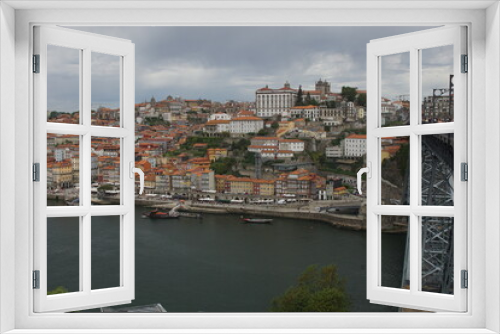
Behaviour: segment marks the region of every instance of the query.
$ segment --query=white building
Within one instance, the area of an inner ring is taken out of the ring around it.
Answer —
[[[317,106],[311,105],[307,105],[309,106],[297,106],[290,108],[290,116],[293,118],[305,118],[314,121],[320,118],[320,108]]]
[[[357,110],[357,119],[365,119],[366,117],[366,109],[363,107],[358,107]]]
[[[291,158],[293,157],[293,153],[292,151],[284,150],[263,150],[259,153],[261,153],[262,158],[266,159],[287,158]]]
[[[327,147],[325,152],[327,158],[339,158],[343,156],[344,152],[342,145],[337,145],[339,146],[331,146]]]
[[[303,93],[303,100],[304,98],[304,101],[309,93],[310,98],[316,100],[318,103],[321,102],[321,95],[323,93],[319,90],[304,90]]]
[[[361,157],[366,154],[366,135],[359,135],[353,134],[345,138],[344,143],[344,156],[347,157]]]
[[[211,120],[206,123],[203,128],[203,132],[212,135],[220,134],[224,132],[230,132],[230,122],[232,121],[226,120]]]
[[[287,82],[281,89],[272,89],[267,86],[256,91],[256,106],[257,116],[267,118],[277,115],[282,115],[287,114],[290,108],[294,106],[297,98],[297,90],[290,88],[290,84]]]
[[[303,141],[296,139],[282,139],[275,137],[255,137],[251,139],[251,145],[248,146],[248,152],[260,153],[263,158],[291,158],[295,153],[304,151],[305,145]]]
[[[329,108],[322,106],[320,106],[320,113],[319,117],[323,119],[326,118],[341,118],[345,117],[345,115],[342,109],[343,108]]]
[[[256,133],[264,128],[264,122],[262,118],[256,117],[238,117],[230,120],[230,126],[229,131],[233,134]],[[222,120],[217,122],[223,122]]]
[[[226,113],[219,112],[217,113],[211,114],[209,118],[211,120],[230,120],[231,118],[231,116]]]
[[[279,142],[279,150],[288,150],[294,152],[303,152],[305,147],[305,145],[304,141],[296,139],[280,139]]]

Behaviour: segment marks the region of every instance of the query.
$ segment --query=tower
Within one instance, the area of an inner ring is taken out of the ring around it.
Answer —
[[[321,97],[322,98],[324,98],[326,95],[331,93],[331,84],[325,80],[324,82],[320,77],[320,80],[315,83],[315,90],[320,91]]]

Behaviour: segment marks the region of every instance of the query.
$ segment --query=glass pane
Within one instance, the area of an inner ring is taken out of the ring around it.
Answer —
[[[91,125],[120,127],[120,121],[120,57],[92,52],[91,68],[91,93],[92,99],[91,106],[92,110],[91,115]]]
[[[381,93],[380,97],[381,101],[381,118],[380,122],[382,127],[393,126],[409,125],[410,121],[409,113],[410,107],[410,73],[409,52],[404,53],[382,56],[380,61],[381,85]]]
[[[406,261],[409,260],[407,249],[408,243],[407,238],[401,238],[401,233],[409,233],[409,216],[381,216],[381,272],[381,286],[388,287],[409,289],[409,262]],[[393,251],[397,249],[398,251]]]
[[[47,295],[79,291],[80,259],[79,247],[80,243],[79,233],[80,227],[80,217],[60,217],[56,218],[47,218]]]
[[[425,135],[421,137],[422,145],[422,177],[421,182],[422,186],[421,205],[447,206],[453,206],[453,199],[454,179],[453,174],[454,146],[453,142],[454,134],[439,134],[437,135]]]
[[[453,243],[453,232],[454,222],[452,217],[421,217],[422,231],[422,291],[433,292],[447,294],[453,294]]]
[[[120,286],[120,216],[93,216],[91,220],[91,268],[92,272],[91,276],[91,289],[97,289],[115,287]]]
[[[451,122],[454,120],[453,97],[454,92],[453,83],[453,45],[452,45],[421,50],[421,65],[422,119],[422,124],[430,123]]]
[[[80,163],[79,159],[80,147],[80,137],[77,135],[66,135],[47,133],[47,206],[75,205],[80,205],[79,200],[79,177]]]
[[[409,173],[410,167],[409,160],[410,156],[409,137],[405,136],[403,137],[389,137],[381,138],[381,159],[382,163],[381,172],[381,205],[409,205]]]
[[[58,46],[48,45],[47,48],[47,121],[52,122],[72,124],[79,124],[80,98],[80,50],[67,48]]]
[[[120,138],[96,137],[92,137],[91,142],[91,157],[92,205],[120,205]]]

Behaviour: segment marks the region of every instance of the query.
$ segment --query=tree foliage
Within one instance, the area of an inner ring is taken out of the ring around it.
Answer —
[[[345,290],[345,279],[341,278],[338,274],[336,266],[332,265],[325,266],[320,268],[316,265],[309,266],[298,278],[296,285],[290,288],[282,295],[273,299],[270,311],[275,312],[344,312],[349,311],[350,305],[350,300],[348,295]]]
[[[357,96],[356,100],[358,105],[361,106],[366,107],[367,100],[367,96],[366,93],[361,93]]]
[[[98,191],[100,191],[113,190],[114,188],[115,187],[111,184],[103,184],[98,187]]]
[[[257,132],[258,137],[259,136],[266,136],[270,133],[269,129],[265,128],[263,128],[261,129]]]
[[[304,104],[303,96],[303,92],[301,87],[300,85],[297,94],[297,96],[295,106],[303,106]]]
[[[336,108],[337,106],[337,105],[336,101],[326,101],[326,106],[329,108]]]
[[[238,142],[233,142],[231,146],[232,150],[235,150],[246,151],[251,142],[247,139],[246,138],[242,138],[237,141]]]
[[[353,87],[343,86],[341,92],[341,94],[344,100],[351,102],[354,102],[356,98],[357,92],[357,87]]]
[[[307,91],[306,97],[304,103],[305,106],[313,105],[316,106],[319,104],[317,100],[311,97],[310,93],[308,92]]]
[[[225,175],[232,174],[233,167],[236,163],[236,159],[229,157],[224,157],[226,158],[221,158],[211,163],[210,168],[211,169],[215,171],[213,172],[217,175]]]
[[[47,291],[47,295],[52,295],[65,293],[69,292],[68,289],[62,286],[58,286],[54,289],[49,291]]]

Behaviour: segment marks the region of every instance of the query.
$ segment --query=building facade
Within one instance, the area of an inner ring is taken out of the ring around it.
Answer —
[[[366,154],[366,135],[359,135],[353,134],[351,135],[350,135],[344,139],[344,156],[347,157],[361,157]]]
[[[272,89],[267,86],[256,91],[256,109],[258,117],[269,118],[278,115],[284,115],[288,113],[289,109],[295,105],[297,97],[297,90],[291,88],[289,83],[286,82],[283,88],[277,89]]]

